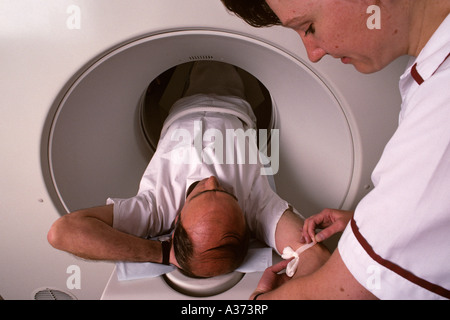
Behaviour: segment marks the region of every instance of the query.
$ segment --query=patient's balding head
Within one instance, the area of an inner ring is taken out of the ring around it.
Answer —
[[[178,219],[174,234],[174,251],[177,262],[182,270],[188,275],[199,277],[210,277],[231,272],[241,264],[247,254],[249,239],[249,233],[243,213],[235,196],[222,188],[215,177],[210,177],[199,182],[188,196],[185,204]]]

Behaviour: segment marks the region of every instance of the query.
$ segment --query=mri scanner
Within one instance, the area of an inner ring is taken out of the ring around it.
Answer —
[[[172,89],[162,88],[161,100],[174,100],[177,94],[172,77],[179,69],[194,61],[205,60],[225,62],[236,66],[249,73],[270,96],[265,98],[270,118],[268,129],[279,129],[279,172],[274,176],[278,193],[307,217],[326,207],[352,209],[372,188],[370,174],[380,156],[385,144],[396,128],[400,102],[397,83],[406,63],[402,58],[377,74],[363,75],[333,59],[326,57],[316,64],[310,63],[298,36],[293,32],[279,27],[255,29],[228,13],[219,1],[205,0],[113,0],[1,0],[0,5],[0,88],[0,134],[1,138],[0,223],[0,295],[5,299],[34,299],[44,291],[78,299],[183,299],[194,298],[172,288],[163,277],[118,282],[113,263],[84,261],[50,247],[45,237],[52,223],[60,216],[77,209],[104,204],[108,197],[130,197],[136,193],[141,176],[153,153],[152,133],[162,122],[159,114],[146,112],[146,97],[151,84],[171,76]],[[248,299],[262,273],[248,273],[228,290],[204,298],[225,299]]]

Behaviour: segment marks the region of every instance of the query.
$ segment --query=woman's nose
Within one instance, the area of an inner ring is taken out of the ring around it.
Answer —
[[[305,37],[301,35],[300,36],[307,52],[308,57],[311,62],[315,63],[319,61],[327,54],[325,50],[321,48],[313,38],[309,37]]]

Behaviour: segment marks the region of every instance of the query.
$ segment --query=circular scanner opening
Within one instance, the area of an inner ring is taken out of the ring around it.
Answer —
[[[48,164],[51,177],[49,190],[64,208],[62,214],[83,208],[103,205],[108,197],[128,198],[136,195],[141,177],[151,158],[168,108],[177,97],[171,90],[170,83],[184,78],[175,76],[189,66],[190,61],[205,59],[228,63],[241,69],[242,74],[248,78],[258,93],[249,98],[259,97],[260,103],[251,103],[261,127],[279,129],[279,141],[272,137],[271,152],[276,145],[278,153],[273,160],[279,161],[279,167],[274,177],[278,194],[306,216],[326,207],[339,208],[346,198],[352,180],[354,155],[351,133],[344,111],[329,87],[303,62],[277,47],[249,37],[218,31],[193,30],[157,34],[125,44],[100,57],[63,89],[62,98],[54,103],[49,136],[42,138],[48,142]],[[209,284],[191,287],[189,283],[198,283],[197,279],[183,279],[172,273],[165,277],[171,287],[186,294],[197,296],[213,295],[227,290],[240,281],[242,274],[231,273],[220,286],[215,279],[205,280]]]
[[[279,141],[271,141],[272,152],[277,145],[279,167],[274,177],[278,194],[307,216],[327,207],[339,208],[346,199],[353,176],[354,164],[354,153],[351,131],[344,110],[329,87],[302,61],[276,46],[245,36],[219,31],[193,30],[161,33],[124,44],[102,55],[78,74],[65,88],[51,110],[56,110],[54,114],[49,114],[51,124],[48,136],[43,136],[43,141],[48,141],[48,147],[43,157],[48,163],[50,177],[48,181],[49,191],[64,209],[61,214],[88,207],[103,205],[108,197],[128,198],[136,195],[141,177],[153,154],[148,144],[155,145],[163,116],[153,121],[153,115],[141,115],[156,111],[142,106],[143,93],[151,94],[153,80],[162,81],[166,72],[174,74],[177,68],[199,58],[229,63],[251,74],[267,91],[262,90],[265,101],[273,101],[270,108],[261,112],[268,116],[267,110],[271,110],[272,127],[279,131]],[[162,91],[157,101],[167,98]],[[145,139],[142,133],[143,127],[147,132]],[[143,124],[141,119],[147,119],[150,123]],[[151,96],[144,103],[151,101]]]
[[[149,146],[153,152],[156,150],[163,124],[169,113],[171,107],[177,100],[183,97],[189,83],[189,76],[195,61],[181,64],[173,67],[158,75],[150,84],[147,88],[140,102],[140,121],[142,128],[143,134]],[[272,117],[273,109],[271,97],[269,92],[265,86],[255,77],[241,68],[235,67],[244,84],[245,89],[246,99],[251,105],[257,119],[257,129],[266,129],[270,132],[274,125]]]

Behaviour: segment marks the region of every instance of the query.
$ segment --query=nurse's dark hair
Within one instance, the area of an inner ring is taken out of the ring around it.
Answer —
[[[249,24],[254,27],[264,27],[276,25],[280,25],[281,23],[279,19],[272,10],[267,4],[265,0],[221,0],[227,9],[235,14]]]

